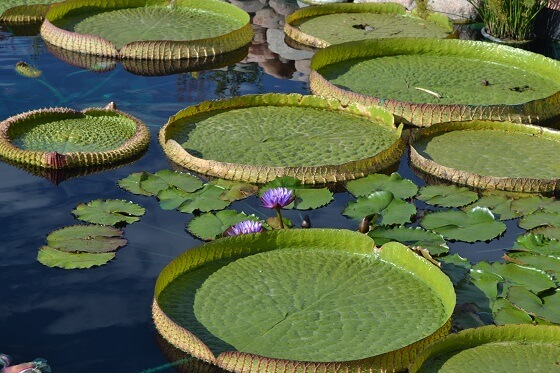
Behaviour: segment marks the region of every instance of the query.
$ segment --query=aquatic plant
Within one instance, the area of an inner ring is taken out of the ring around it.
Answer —
[[[499,39],[518,41],[523,41],[532,39],[535,37],[533,32],[535,19],[538,13],[548,4],[548,0],[468,0],[475,8],[478,14],[485,26],[487,32],[492,36]]]
[[[246,220],[232,226],[230,230],[229,228],[226,232],[229,236],[233,236],[243,234],[258,233],[263,231],[263,227],[261,222],[250,220]]]
[[[262,203],[264,207],[276,210],[277,220],[281,229],[284,229],[284,225],[283,220],[281,213],[281,209],[287,206],[294,201],[295,197],[296,197],[292,190],[283,187],[267,189],[260,197]]]

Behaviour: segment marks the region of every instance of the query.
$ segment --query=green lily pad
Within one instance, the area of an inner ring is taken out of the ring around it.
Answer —
[[[147,148],[149,141],[149,130],[141,121],[122,112],[109,108],[90,108],[80,112],[65,108],[52,108],[30,111],[14,116],[0,122],[1,133],[0,140],[0,156],[17,163],[47,169],[66,169],[83,168],[121,163],[140,154]]]
[[[560,132],[529,125],[504,122],[471,121],[438,124],[418,132],[412,144],[410,159],[414,167],[426,173],[458,184],[471,186],[481,189],[495,189],[508,191],[534,193],[539,192],[550,192],[560,188],[560,183],[558,177],[560,170]],[[523,206],[525,198],[520,198],[518,203]],[[543,157],[551,161],[542,162]],[[512,202],[512,208],[517,211]],[[560,202],[557,208],[560,212]]]
[[[461,187],[444,185],[435,185],[431,186],[429,185],[421,188],[416,198],[429,204],[438,206],[451,207],[461,207],[478,200],[478,194],[465,187]]]
[[[294,201],[284,208],[294,208],[300,210],[317,209],[330,203],[334,199],[333,194],[326,188],[311,188],[308,186],[302,184],[298,179],[289,176],[279,177],[264,185],[260,188],[259,195],[269,189],[279,187],[284,187],[293,191],[296,197]]]
[[[356,197],[369,195],[373,192],[383,190],[390,191],[395,197],[403,199],[413,197],[418,192],[418,188],[410,179],[404,179],[397,173],[393,173],[389,176],[382,174],[374,174],[355,180],[350,181],[346,183],[346,190]]]
[[[513,199],[506,196],[502,194],[494,194],[492,195],[487,195],[483,196],[477,201],[465,207],[464,210],[467,211],[475,207],[485,207],[489,209],[497,218],[503,221],[513,219],[522,216],[519,212],[513,210],[512,206],[511,206]]]
[[[41,36],[48,42],[56,46],[85,53],[116,58],[131,59],[175,60],[210,56],[235,50],[249,43],[253,35],[249,15],[239,8],[225,2],[214,0],[191,0],[187,1],[153,0],[147,3],[143,0],[78,0],[61,4],[55,4],[50,7],[41,31]]]
[[[203,186],[203,182],[196,177],[187,173],[183,173],[169,170],[161,170],[153,174],[148,174],[147,178],[140,181],[139,185],[141,189],[155,196],[157,196],[160,192],[169,188],[173,188],[185,192],[193,192],[199,189]]]
[[[71,212],[80,220],[96,224],[110,225],[125,224],[130,224],[140,220],[140,217],[145,214],[145,209],[139,205],[125,200],[107,199],[108,200],[97,199],[85,204],[86,203],[81,203]]]
[[[420,37],[445,38],[453,36],[453,26],[449,19],[442,16],[438,17],[433,15],[429,19],[424,19],[407,12],[404,6],[394,3],[376,3],[370,4],[366,3],[356,4],[351,3],[347,4],[329,4],[318,7],[307,7],[299,9],[287,16],[284,31],[287,36],[301,44],[322,48],[334,44],[356,40],[398,37]]]
[[[547,209],[547,207],[553,204],[556,204],[556,200],[554,198],[544,197],[539,195],[536,195],[525,198],[523,198],[513,201],[511,205],[512,209],[522,215],[522,216],[529,215],[538,211],[554,212],[558,212],[556,208],[552,208],[552,211]]]
[[[560,227],[560,213],[551,213],[542,211],[538,211],[528,215],[526,215],[519,219],[518,224],[521,228],[528,230],[538,227],[545,226],[551,226]]]
[[[515,263],[526,267],[530,267],[542,270],[554,276],[558,282],[560,279],[560,257],[556,257],[528,252],[510,252],[503,257],[507,261]]]
[[[114,258],[116,254],[114,252],[102,253],[95,253],[81,252],[77,253],[71,252],[64,252],[48,246],[44,246],[39,249],[37,260],[45,266],[67,269],[81,269],[90,268],[94,266],[99,266],[105,264]]]
[[[211,184],[220,187],[224,189],[224,190],[221,196],[221,199],[232,202],[237,200],[241,200],[246,198],[257,193],[259,187],[253,184],[221,179],[211,181]]]
[[[169,210],[176,209],[185,213],[192,213],[195,211],[206,212],[214,210],[221,210],[229,206],[230,201],[226,201],[221,198],[224,189],[211,184],[206,184],[200,189],[191,193],[185,192],[184,190],[173,188],[166,189],[159,192],[157,196],[160,202],[160,206],[162,209]]]
[[[392,117],[384,110],[372,107],[365,108],[354,105],[344,107],[337,101],[321,97],[271,93],[263,95],[250,95],[203,103],[186,108],[170,118],[168,122],[160,131],[159,140],[167,156],[173,161],[190,170],[215,177],[254,183],[265,183],[282,176],[291,176],[306,184],[320,184],[350,180],[385,168],[398,161],[404,149],[399,130],[393,124]]]
[[[495,220],[493,215],[488,208],[476,207],[467,212],[455,210],[434,212],[426,214],[420,222],[421,226],[440,234],[445,238],[448,239],[470,242],[490,240],[500,235],[506,230],[506,226],[503,222]]]
[[[530,231],[534,234],[541,234],[546,237],[551,238],[558,240],[560,240],[560,227],[539,227],[532,230]]]
[[[0,22],[11,24],[29,24],[42,22],[50,4],[62,1],[60,0],[3,0],[0,4]]]
[[[514,306],[508,299],[504,298],[498,298],[495,303],[493,309],[493,314],[494,320],[497,325],[514,324],[533,324],[533,318],[526,312]]]
[[[223,210],[216,213],[205,213],[199,216],[194,217],[187,225],[188,232],[197,237],[203,240],[209,241],[221,237],[228,228],[236,224],[246,220],[263,221],[254,215],[248,215],[243,212],[239,212],[231,210]]]
[[[267,362],[269,369],[291,368],[295,363],[301,366],[303,360],[308,369],[323,370],[334,362],[343,369],[404,369],[410,361],[402,349],[422,348],[417,343],[445,327],[454,305],[454,297],[451,283],[437,268],[399,243],[390,243],[374,250],[373,241],[364,234],[344,230],[309,229],[272,231],[219,239],[187,251],[165,268],[158,278],[153,311],[156,328],[173,344],[181,344],[182,348],[196,357],[213,363],[226,370],[234,370],[233,365],[241,361]]]
[[[356,220],[360,220],[369,216],[377,216],[373,224],[388,225],[398,224],[401,225],[411,221],[411,217],[416,214],[416,209],[414,205],[394,197],[392,193],[388,191],[378,191],[364,197],[358,197],[356,202],[350,201],[342,212],[342,214]]]
[[[490,264],[486,262],[478,262],[472,269],[476,272],[485,272],[499,276],[499,282],[506,282],[512,285],[521,285],[536,293],[551,289],[557,287],[551,276],[542,270],[537,270],[533,268],[521,266],[513,263],[497,263],[497,262]],[[471,277],[476,281],[480,278],[475,272],[471,273]],[[499,295],[497,292],[495,296]]]
[[[425,350],[421,352],[409,369],[409,373],[426,372],[486,372],[490,371],[501,372],[553,372],[558,370],[558,356],[560,356],[560,328],[554,326],[512,325],[504,325],[502,326],[486,326],[464,330],[438,341]]]
[[[152,196],[153,194],[145,190],[140,187],[140,183],[146,180],[150,175],[150,173],[142,171],[142,172],[135,173],[131,174],[125,178],[118,180],[118,186],[124,189],[131,193],[141,195],[148,196]]]
[[[560,241],[556,239],[547,237],[543,235],[531,233],[526,234],[518,237],[515,245],[512,250],[517,251],[526,251],[538,254],[550,256],[554,256],[560,258]]]
[[[355,41],[329,46],[316,52],[311,61],[310,87],[313,94],[340,99],[344,105],[356,102],[368,105],[379,105],[391,111],[400,122],[423,126],[454,121],[491,120],[531,123],[554,118],[560,114],[560,108],[555,103],[560,95],[560,62],[539,55],[505,46],[476,41],[424,38],[385,38]]]
[[[396,241],[411,247],[419,246],[420,247],[428,250],[432,256],[436,256],[448,253],[449,248],[441,235],[425,230],[419,227],[414,228],[410,228],[402,226],[394,227],[393,228],[377,227],[369,232],[368,234],[375,242],[378,247],[388,242]]]
[[[549,295],[542,298],[542,299],[524,287],[520,286],[513,286],[508,289],[507,298],[514,305],[530,314],[533,314],[556,324],[560,324],[560,292],[556,291]]]
[[[128,241],[122,237],[123,231],[110,226],[92,225],[75,225],[61,228],[50,233],[47,237],[47,245],[52,248],[62,251],[69,252],[82,252],[99,253],[115,251],[120,247],[125,246]]]

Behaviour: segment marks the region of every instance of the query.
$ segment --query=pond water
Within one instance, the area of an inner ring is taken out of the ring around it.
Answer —
[[[111,71],[99,73],[72,66],[53,56],[38,36],[13,36],[5,30],[0,32],[0,119],[26,111],[46,107],[69,107],[75,109],[103,106],[112,100],[122,110],[139,118],[150,127],[152,138],[148,152],[136,162],[116,169],[69,179],[57,184],[0,161],[0,214],[2,243],[0,247],[0,352],[10,354],[15,362],[30,361],[38,357],[47,359],[54,372],[120,372],[171,371],[156,342],[156,332],[151,319],[151,306],[155,280],[164,266],[180,253],[202,243],[185,232],[185,225],[193,215],[162,210],[154,198],[133,195],[119,188],[116,182],[134,172],[145,171],[154,172],[171,167],[156,140],[158,131],[171,115],[185,107],[202,101],[239,95],[273,92],[309,93],[305,72],[307,52],[292,52],[289,56],[273,53],[262,40],[254,44],[249,55],[244,61],[218,69],[156,77],[134,75],[118,65]],[[127,246],[119,250],[116,259],[104,266],[85,270],[64,270],[45,267],[36,261],[37,253],[49,232],[58,228],[79,223],[70,213],[78,204],[99,198],[127,199],[144,206],[148,211],[141,221],[125,227]],[[307,213],[315,227],[357,228],[357,223],[341,215],[343,208],[352,197],[345,193],[337,193],[333,202],[326,207],[311,211],[286,211],[285,215],[298,224]],[[451,250],[475,262],[482,260],[498,260],[522,231],[511,222],[504,236],[489,243],[450,243]],[[264,217],[271,216],[270,210],[262,208],[254,196],[244,201],[234,203],[231,208]],[[25,61],[42,71],[41,77],[33,79],[16,74],[14,67],[18,61]],[[421,185],[425,183],[412,173],[404,156],[398,167],[399,174]],[[289,50],[275,42],[275,52]],[[271,27],[266,35],[270,37],[279,30]],[[257,26],[257,36],[263,36],[263,26]],[[547,49],[544,53],[553,56],[555,49]]]

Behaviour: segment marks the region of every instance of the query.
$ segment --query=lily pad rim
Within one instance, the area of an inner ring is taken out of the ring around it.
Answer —
[[[500,177],[488,175],[482,175],[441,165],[430,159],[426,158],[419,153],[414,146],[417,141],[424,138],[454,131],[491,130],[529,134],[537,136],[542,136],[546,139],[555,140],[560,144],[560,131],[534,125],[484,120],[472,120],[474,121],[437,123],[427,128],[420,129],[409,139],[410,163],[416,168],[431,175],[457,184],[469,186],[481,189],[495,189],[512,192],[546,193],[560,190],[560,178],[554,179],[525,178],[517,177]],[[447,175],[461,175],[455,178],[459,181],[445,177]],[[522,189],[527,185],[536,186],[530,190]]]
[[[342,229],[321,229],[314,228],[306,230],[275,230],[252,234],[220,238],[206,243],[184,252],[170,262],[160,273],[156,281],[152,310],[153,319],[159,332],[172,344],[196,358],[218,365],[222,357],[237,351],[226,351],[216,357],[208,347],[192,333],[168,317],[158,303],[158,296],[169,284],[183,273],[197,268],[216,259],[229,258],[235,259],[272,250],[290,250],[291,245],[301,244],[301,240],[310,239],[315,247],[318,243],[312,240],[315,235],[325,235],[330,239],[329,246],[334,239],[346,243],[352,241],[357,244],[350,248],[344,245],[343,251],[360,255],[371,255],[404,271],[416,276],[439,295],[445,314],[441,325],[424,338],[394,351],[363,359],[338,363],[349,364],[363,362],[400,351],[430,338],[449,329],[451,315],[455,306],[455,293],[448,277],[435,266],[416,254],[406,246],[395,242],[388,243],[380,248],[376,248],[371,238],[358,232]],[[267,245],[257,248],[248,248],[243,242],[261,242]],[[280,365],[291,360],[268,358],[266,360]],[[227,246],[230,242],[239,249],[228,251]],[[307,362],[324,366],[332,363],[318,362]],[[251,358],[263,359],[264,358],[247,352]],[[328,247],[323,250],[341,250],[334,247]],[[189,262],[189,257],[194,257],[195,263]],[[173,342],[178,340],[179,346]],[[190,345],[194,340],[195,346]],[[209,251],[210,255],[204,253]]]

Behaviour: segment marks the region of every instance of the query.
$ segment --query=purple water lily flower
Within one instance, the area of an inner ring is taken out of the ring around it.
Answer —
[[[263,231],[262,223],[257,221],[247,220],[236,224],[226,231],[229,236],[234,236],[244,234],[257,233]]]
[[[290,190],[284,187],[278,187],[276,188],[272,188],[264,192],[261,198],[264,207],[274,209],[283,208],[291,203],[295,199],[295,195],[292,190]]]

